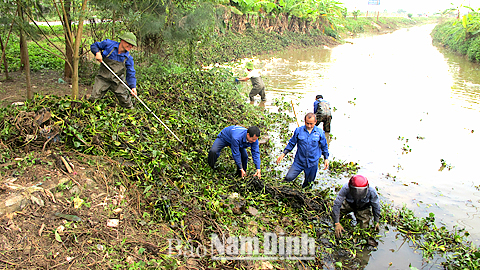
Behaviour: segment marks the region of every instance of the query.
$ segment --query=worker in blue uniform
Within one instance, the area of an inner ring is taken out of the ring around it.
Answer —
[[[329,165],[328,156],[329,158],[328,146],[324,131],[314,124],[316,124],[316,115],[313,113],[308,113],[305,117],[305,125],[300,127],[296,128],[292,137],[282,153],[278,158],[276,162],[279,164],[286,154],[293,150],[294,147],[297,146],[297,150],[295,155],[294,162],[285,177],[284,181],[291,182],[303,171],[305,172],[305,179],[302,185],[303,188],[310,187],[315,179],[318,168],[319,159],[323,154],[324,160],[324,170],[328,169]]]
[[[257,126],[252,126],[247,129],[241,126],[230,126],[225,128],[219,133],[210,150],[208,156],[208,163],[213,170],[219,156],[220,156],[221,150],[227,146],[231,148],[232,156],[237,167],[237,175],[243,177],[246,175],[248,159],[248,155],[246,148],[250,147],[253,161],[256,167],[256,173],[253,175],[259,178],[261,177],[260,162],[260,155],[258,138],[260,137],[260,130]]]

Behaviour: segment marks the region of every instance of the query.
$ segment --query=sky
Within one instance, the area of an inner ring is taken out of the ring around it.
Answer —
[[[444,10],[451,7],[456,7],[462,5],[470,6],[476,9],[480,7],[480,0],[379,0],[381,5],[377,6],[373,5],[368,5],[369,0],[337,0],[345,5],[349,11],[355,10],[368,11],[384,11],[385,9],[390,12],[395,12],[400,9],[407,11],[407,13],[432,13]],[[453,3],[454,5],[450,4]]]

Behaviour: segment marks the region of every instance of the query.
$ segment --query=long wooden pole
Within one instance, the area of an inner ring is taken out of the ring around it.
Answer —
[[[291,103],[295,117],[297,124],[298,128],[299,126],[299,124],[297,116],[295,110],[294,105],[292,100],[291,99]]]

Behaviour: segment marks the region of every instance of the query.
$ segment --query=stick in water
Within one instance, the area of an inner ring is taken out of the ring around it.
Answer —
[[[295,110],[294,105],[292,100],[291,99],[291,103],[295,117],[297,124],[298,128],[299,126],[299,124],[297,116]]]

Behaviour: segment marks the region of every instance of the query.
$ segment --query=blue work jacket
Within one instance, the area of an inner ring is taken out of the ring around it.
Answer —
[[[126,72],[126,81],[127,85],[131,88],[136,88],[136,81],[133,57],[129,53],[128,51],[120,54],[118,54],[119,42],[114,41],[107,39],[100,42],[96,42],[91,45],[91,52],[95,55],[97,52],[102,51],[102,57],[106,58],[113,48],[113,51],[108,58],[123,63],[125,60]]]
[[[326,160],[329,156],[327,142],[324,131],[317,126],[314,127],[311,133],[309,133],[305,125],[300,127],[296,128],[292,137],[283,152],[284,154],[288,154],[297,144],[297,151],[295,155],[294,162],[302,168],[304,169],[309,168],[313,166],[318,166],[318,162],[319,158],[323,155]]]
[[[332,212],[334,223],[338,223],[340,218],[340,209],[345,199],[352,209],[357,210],[363,210],[371,206],[375,222],[378,222],[380,218],[381,212],[380,206],[380,202],[378,194],[374,187],[369,187],[367,194],[364,198],[359,201],[355,201],[350,194],[349,189],[349,185],[347,182],[341,189],[338,194],[335,200],[333,205]]]
[[[260,158],[259,143],[257,139],[254,143],[250,143],[246,140],[247,130],[246,128],[239,126],[230,126],[223,129],[217,137],[224,140],[230,144],[231,149],[233,158],[238,168],[242,168],[242,163],[241,158],[240,149],[245,148],[251,147],[252,158],[257,170],[260,169]]]

